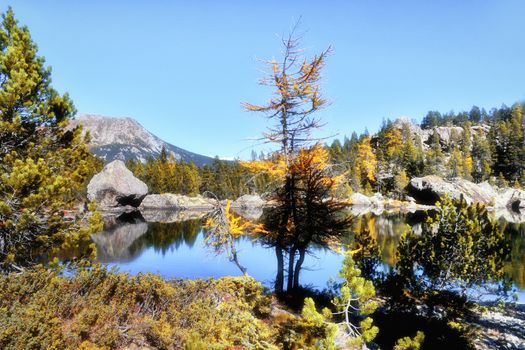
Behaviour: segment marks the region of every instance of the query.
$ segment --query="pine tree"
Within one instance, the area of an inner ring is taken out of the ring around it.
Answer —
[[[435,129],[431,137],[431,141],[430,148],[427,152],[425,161],[425,172],[430,175],[439,175],[443,173],[443,164],[444,160],[439,135]]]
[[[464,132],[463,133],[463,137],[461,142],[462,164],[462,170],[461,177],[469,180],[473,179],[471,175],[473,170],[473,160],[471,155],[472,141],[472,135],[471,126],[470,122],[466,122],[463,127]]]
[[[360,185],[364,188],[368,188],[371,189],[367,192],[371,192],[373,184],[374,186],[376,179],[377,160],[376,156],[371,145],[371,136],[364,136],[357,146],[357,151],[355,165],[358,174],[361,181]]]
[[[340,275],[344,280],[340,292],[340,296],[335,298],[333,302],[337,309],[339,314],[343,315],[342,325],[347,339],[347,344],[353,347],[367,349],[366,344],[371,342],[377,334],[380,329],[373,325],[373,320],[370,316],[377,308],[377,303],[374,299],[376,292],[373,283],[361,276],[361,271],[357,268],[350,252],[346,255]]]
[[[401,169],[394,177],[394,186],[397,193],[400,199],[402,199],[404,195],[405,191],[405,189],[407,186],[410,180],[405,170]]]
[[[74,106],[67,95],[61,95],[51,87],[50,69],[45,67],[43,58],[38,56],[36,44],[32,40],[28,29],[19,25],[10,8],[2,17],[0,28],[0,200],[0,263],[4,269],[19,269],[32,263],[39,254],[51,250],[51,256],[63,247],[81,252],[80,247],[89,245],[91,229],[100,229],[98,217],[73,211],[79,200],[79,194],[83,193],[86,179],[93,172],[89,167],[94,165],[79,128],[66,131],[66,126],[75,113]],[[91,247],[85,253],[94,252]],[[88,226],[89,219],[93,225]]]
[[[402,237],[398,250],[398,263],[396,267],[399,274],[405,278],[405,287],[410,289],[413,297],[417,296],[432,306],[433,299],[441,293],[448,295],[458,295],[463,302],[469,298],[475,298],[477,290],[481,295],[488,292],[497,294],[501,292],[499,283],[505,274],[504,266],[509,254],[509,247],[504,235],[497,222],[492,220],[486,208],[480,205],[469,206],[464,199],[454,201],[445,196],[437,205],[439,211],[428,218],[422,227],[422,233],[417,235],[412,232]]]
[[[472,159],[472,175],[475,181],[478,182],[488,180],[491,175],[492,169],[492,159],[490,146],[489,142],[486,138],[481,136],[477,134],[474,134],[472,146],[472,151],[471,155]]]

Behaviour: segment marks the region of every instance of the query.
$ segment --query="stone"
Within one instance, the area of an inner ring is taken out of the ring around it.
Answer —
[[[260,196],[256,195],[243,195],[236,200],[232,203],[232,207],[237,208],[244,209],[248,209],[262,207],[266,205],[266,201],[261,198]]]
[[[453,199],[459,199],[462,195],[468,204],[478,203],[486,205],[492,205],[494,201],[493,191],[488,191],[486,187],[474,183],[464,179],[457,178],[450,180],[444,179],[438,176],[432,175],[416,178],[411,179],[407,189],[409,193],[418,203],[433,204],[446,194]]]
[[[207,211],[199,210],[184,210],[154,209],[145,209],[140,212],[146,222],[171,223],[178,222],[182,222],[190,220],[195,220],[202,219],[206,214],[207,216]]]
[[[141,211],[145,209],[156,209],[201,210],[212,210],[214,206],[211,200],[201,196],[191,197],[179,194],[165,193],[163,194],[151,194],[146,196],[142,201],[139,207]]]
[[[102,171],[94,176],[87,186],[88,200],[95,200],[102,209],[129,205],[137,208],[148,192],[148,188],[146,184],[134,176],[132,172],[126,168],[125,163],[119,160],[115,160],[104,167]]]
[[[350,198],[352,206],[355,206],[368,207],[372,205],[372,203],[371,199],[367,196],[363,194],[357,192],[352,194]]]
[[[432,175],[423,177],[411,179],[407,189],[411,196],[415,198],[418,203],[434,203],[440,199],[445,194],[454,199],[459,199],[462,195],[468,204],[482,204],[494,209],[505,209],[518,214],[525,210],[525,191],[521,189],[509,188],[500,189],[491,185],[487,182],[477,184],[467,180],[459,178],[449,180],[436,176]]]

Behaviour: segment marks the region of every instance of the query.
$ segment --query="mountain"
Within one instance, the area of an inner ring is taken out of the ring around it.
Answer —
[[[69,127],[74,127],[78,125],[83,125],[85,131],[89,131],[91,137],[90,146],[91,151],[96,155],[102,158],[107,162],[117,159],[124,160],[134,159],[144,161],[149,157],[155,157],[159,155],[163,146],[179,161],[189,162],[193,162],[198,166],[202,166],[213,162],[213,158],[191,152],[168,143],[151,133],[135,120],[127,117],[120,118],[103,116],[90,114],[78,114],[74,120],[72,120]]]

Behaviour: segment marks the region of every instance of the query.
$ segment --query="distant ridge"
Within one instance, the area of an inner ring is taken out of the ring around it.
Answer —
[[[110,117],[98,115],[80,113],[70,122],[70,127],[74,127],[80,124],[84,126],[85,131],[89,131],[91,137],[90,146],[92,153],[102,158],[107,162],[117,159],[124,160],[134,159],[135,160],[144,161],[150,157],[157,157],[160,153],[163,146],[179,161],[192,162],[199,166],[207,165],[212,163],[214,159],[210,157],[194,153],[178,147],[164,141],[144,128],[140,123],[133,119],[128,117]]]

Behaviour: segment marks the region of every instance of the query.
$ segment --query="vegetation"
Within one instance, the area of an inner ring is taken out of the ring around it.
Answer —
[[[79,270],[70,278],[61,277],[56,271],[42,269],[0,277],[0,307],[3,316],[0,320],[0,346],[4,349],[19,349],[23,348],[42,349],[115,348],[132,344],[153,346],[160,349],[189,347],[196,343],[205,344],[207,348],[224,349],[233,346],[241,346],[274,349],[278,348],[274,342],[276,330],[263,321],[268,317],[270,300],[264,293],[260,285],[250,278],[224,278],[220,280],[183,280],[167,281],[155,275],[141,274],[132,277],[126,274],[113,272],[99,266],[86,270]]]
[[[421,127],[429,135],[427,140],[422,140],[423,133],[415,129],[408,121],[386,121],[376,135],[363,134],[359,136],[355,133],[341,141],[336,139],[327,147],[330,157],[329,163],[339,165],[331,170],[335,173],[345,175],[338,193],[344,196],[356,191],[368,194],[378,191],[402,200],[406,194],[404,190],[410,178],[432,174],[450,178],[458,177],[478,182],[489,180],[499,186],[523,186],[525,165],[524,154],[523,104],[516,104],[511,107],[502,107],[489,112],[481,111],[478,118],[478,108],[474,107],[470,113],[446,114],[431,112],[422,120]],[[161,157],[149,160],[144,164],[130,161],[129,166],[136,175],[148,184],[153,192],[173,192],[193,195],[207,191],[214,192],[220,199],[233,198],[253,192],[264,193],[274,189],[276,179],[268,172],[259,171],[256,175],[244,166],[247,162],[215,160],[213,164],[199,169],[192,164],[179,163],[168,157],[162,162]],[[316,92],[315,109],[300,112],[296,117],[303,115],[294,127],[298,130],[279,131],[284,135],[305,131],[306,135],[285,138],[277,136],[278,129],[271,127],[267,134],[266,142],[278,142],[281,146],[281,151],[265,156],[253,157],[252,162],[266,162],[287,161],[283,154],[284,148],[295,149],[309,139],[310,131],[319,125],[319,120],[307,118],[326,103],[321,97],[318,85],[311,90]],[[279,99],[267,105],[261,106],[246,104],[246,108],[278,118]],[[299,94],[307,90],[295,90],[293,84],[286,87],[275,86],[280,95],[300,101]],[[444,132],[451,133],[445,141],[439,134]],[[277,63],[270,61],[271,68],[275,69]],[[274,82],[268,78],[263,83]],[[289,118],[289,111],[282,114]],[[448,131],[439,131],[445,126]],[[296,102],[291,102],[290,106],[296,106]],[[283,145],[284,139],[289,144]]]
[[[426,302],[431,313],[435,302],[455,300],[460,303],[456,306],[462,307],[467,300],[478,300],[484,294],[499,294],[505,291],[505,284],[500,284],[504,277],[504,266],[510,252],[508,244],[497,222],[491,220],[485,208],[478,206],[468,206],[464,200],[455,203],[446,197],[438,204],[439,212],[434,216],[430,216],[424,224],[421,236],[410,233],[404,236],[399,244],[397,270],[407,294]]]
[[[201,179],[198,168],[195,164],[191,163],[178,162],[172,155],[168,155],[166,148],[163,148],[158,158],[150,158],[144,163],[137,161],[131,160],[127,162],[127,166],[136,176],[147,184],[150,192],[155,193],[178,193],[188,195],[195,195],[199,194]]]
[[[65,248],[74,259],[94,255],[95,249],[88,234],[101,228],[99,215],[77,207],[84,202],[86,181],[101,165],[89,153],[80,129],[67,127],[76,110],[67,95],[59,95],[51,86],[50,73],[25,27],[20,27],[9,9],[0,24],[0,265],[0,347],[7,349],[99,349],[147,346],[163,349],[221,349],[244,348],[271,349],[336,349],[338,334],[350,347],[365,348],[374,342],[398,350],[443,346],[443,337],[463,348],[469,348],[469,329],[462,322],[471,305],[485,293],[506,296],[510,248],[499,225],[490,219],[486,208],[444,198],[423,225],[421,234],[406,232],[399,241],[379,242],[373,220],[351,219],[343,212],[348,203],[337,197],[357,190],[367,193],[378,190],[402,197],[410,177],[431,174],[481,181],[498,177],[501,184],[523,185],[525,162],[523,106],[519,104],[487,113],[474,107],[469,113],[451,114],[428,113],[421,126],[433,130],[425,141],[407,124],[386,122],[377,135],[356,135],[325,148],[311,134],[321,123],[316,113],[327,103],[320,91],[321,72],[330,48],[310,59],[304,58],[294,31],[285,39],[282,61],[268,61],[272,73],[261,82],[274,88],[274,97],[265,105],[243,104],[247,110],[265,114],[271,123],[262,140],[278,144],[277,152],[248,162],[217,161],[199,170],[194,164],[180,163],[163,149],[159,157],[142,163],[130,161],[127,165],[157,193],[174,192],[190,195],[215,193],[218,205],[205,222],[205,242],[219,253],[225,252],[246,276],[248,271],[238,262],[235,240],[246,233],[260,234],[264,244],[276,250],[277,268],[274,288],[279,301],[251,277],[227,277],[216,280],[167,280],[152,274],[127,275],[97,265],[79,264],[67,272],[56,267],[56,259],[46,267],[35,264],[60,255]],[[332,304],[305,295],[306,288],[300,286],[300,272],[311,245],[340,245],[345,238],[350,244],[340,275],[343,280],[330,296]],[[174,242],[194,244],[200,227],[197,220],[181,225],[151,227],[168,231],[163,235],[143,234],[129,249],[132,254],[151,244],[161,251]],[[264,192],[271,203],[260,224],[250,223],[232,213],[230,200],[223,208],[219,199],[236,197],[253,191]],[[392,317],[408,321],[391,337],[387,319]],[[388,249],[390,270],[379,270],[380,254]],[[452,126],[446,143],[438,132],[443,125]],[[298,314],[283,308],[282,301],[294,301]],[[523,284],[523,270],[510,272]],[[380,309],[376,289],[384,299]],[[512,252],[512,259],[519,259],[521,252]],[[318,310],[316,303],[331,307]]]
[[[90,245],[89,232],[100,228],[97,216],[92,216],[87,212],[75,210],[83,199],[86,181],[97,169],[95,160],[89,153],[79,128],[71,130],[66,129],[68,122],[74,115],[75,109],[67,94],[62,96],[51,87],[50,69],[45,67],[43,58],[37,55],[37,49],[26,27],[19,26],[10,8],[2,17],[0,28],[0,255],[0,268],[4,270],[19,270],[34,263],[37,257],[44,252],[55,254],[62,248],[74,249]],[[79,255],[94,253],[92,248],[87,250],[78,249]]]
[[[351,253],[348,253],[343,264],[343,268],[339,275],[344,278],[344,282],[340,290],[340,296],[335,298],[333,302],[344,318],[342,324],[345,330],[345,335],[350,346],[357,347],[362,347],[364,344],[369,343],[375,338],[379,330],[373,323],[372,318],[368,316],[377,310],[377,303],[374,299],[375,295],[375,288],[371,281],[361,276],[361,272],[356,266],[352,257]]]
[[[334,196],[340,177],[335,176],[328,163],[328,153],[318,144],[308,146],[312,143],[311,132],[319,126],[320,119],[314,114],[326,104],[326,100],[321,96],[319,83],[329,48],[311,59],[300,57],[301,50],[294,29],[287,38],[283,39],[283,56],[281,61],[272,60],[267,62],[272,72],[269,76],[262,79],[262,85],[268,85],[275,89],[275,96],[266,105],[243,104],[247,110],[265,114],[271,123],[264,135],[264,141],[278,144],[279,149],[272,158],[266,160],[247,162],[243,164],[257,176],[261,174],[277,180],[268,197],[276,204],[268,211],[264,221],[268,245],[276,248],[277,264],[277,274],[275,282],[275,289],[278,294],[284,291],[285,252],[288,257],[286,289],[288,293],[299,288],[299,276],[308,246],[312,243],[326,243],[330,238],[342,234],[348,226],[348,221],[341,213],[346,204],[336,200]]]
[[[406,120],[386,121],[376,135],[371,136],[365,133],[360,136],[354,133],[351,138],[345,138],[343,142],[336,140],[328,147],[333,162],[345,165],[346,179],[353,191],[368,193],[372,190],[402,196],[402,191],[409,178],[433,174],[449,178],[458,177],[478,182],[490,180],[500,186],[523,186],[525,166],[525,137],[523,104],[517,103],[511,107],[504,106],[499,109],[493,109],[488,113],[474,106],[470,112],[442,114],[430,111],[420,124],[424,132],[413,129],[415,125]],[[445,138],[440,137],[440,133],[451,133]],[[428,139],[423,142],[422,134],[428,135]]]

